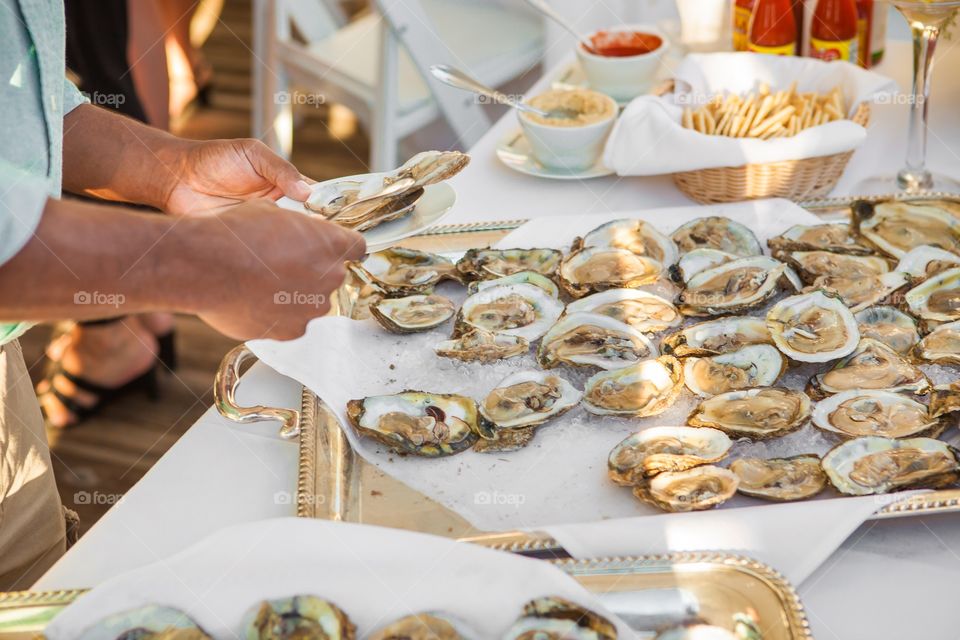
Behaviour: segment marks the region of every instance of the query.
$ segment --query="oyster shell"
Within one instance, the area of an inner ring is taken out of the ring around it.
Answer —
[[[910,489],[944,487],[957,481],[960,468],[954,451],[944,442],[930,438],[914,438],[899,440],[873,436],[853,439],[838,445],[824,456],[821,464],[831,482],[839,492],[850,495],[865,495]]]
[[[312,595],[299,595],[293,597],[264,601],[251,608],[244,617],[245,637],[249,640],[274,640],[284,638],[311,638],[316,637],[334,640],[353,640],[356,636],[356,628],[343,611],[333,604]]]
[[[779,378],[786,367],[786,360],[774,346],[763,344],[745,346],[736,351],[719,355],[699,357],[689,357],[684,360],[684,384],[694,393],[701,396],[710,396],[734,390],[773,385]]]
[[[497,333],[474,327],[463,331],[459,337],[438,343],[435,347],[436,354],[440,356],[467,361],[492,362],[498,360],[522,355],[528,352],[530,348],[529,341],[519,336]]]
[[[521,337],[531,342],[544,335],[553,323],[557,321],[564,309],[564,304],[536,285],[518,283],[486,288],[468,297],[462,305],[455,322],[455,337],[471,327],[477,327],[488,331]]]
[[[812,413],[812,423],[822,430],[834,433],[846,438],[865,436],[881,436],[891,438],[901,438],[938,435],[945,427],[941,420],[931,418],[925,405],[907,396],[890,391],[855,389],[838,393],[817,403]]]
[[[770,238],[766,243],[772,252],[789,251],[827,251],[855,255],[866,255],[873,252],[872,248],[858,241],[851,233],[850,226],[845,222],[810,225],[795,225],[779,236]]]
[[[389,295],[408,295],[430,292],[438,282],[449,279],[459,281],[459,275],[453,262],[439,255],[405,248],[395,247],[370,254],[360,263],[349,263],[350,270],[363,282],[371,284]]]
[[[954,321],[937,327],[923,338],[915,347],[914,354],[917,359],[924,361],[943,364],[960,364],[960,321]]]
[[[713,268],[740,258],[738,255],[710,248],[698,248],[681,255],[677,263],[669,270],[671,278],[677,283],[686,283],[695,275],[707,269]]]
[[[687,283],[687,287],[679,296],[681,311],[687,315],[719,315],[740,312],[761,305],[778,293],[796,277],[786,264],[765,256],[758,256],[731,261],[695,274]]]
[[[807,499],[819,493],[826,487],[827,479],[821,467],[819,455],[811,454],[804,454],[786,458],[741,458],[733,461],[729,468],[740,478],[739,492],[748,496],[777,501],[791,501]]]
[[[479,406],[481,416],[499,429],[511,429],[538,425],[567,411],[579,403],[582,393],[571,384],[556,374],[538,370],[519,371],[506,377],[490,392]]]
[[[551,278],[556,272],[562,258],[561,252],[553,249],[536,248],[532,249],[486,249],[469,249],[456,264],[457,270],[465,280],[476,280],[498,278],[526,271],[532,271]]]
[[[841,360],[831,370],[812,376],[807,392],[815,398],[853,389],[883,389],[891,391],[924,394],[931,388],[930,381],[919,368],[908,362],[884,344],[868,338],[863,338],[855,351]]]
[[[565,257],[558,270],[560,284],[572,297],[579,298],[589,294],[613,288],[633,288],[656,282],[664,271],[664,266],[659,262],[651,258],[635,254],[625,249],[598,247],[589,247],[573,253]]]
[[[944,270],[960,266],[960,256],[940,248],[927,245],[922,245],[912,249],[903,256],[897,266],[895,271],[900,271],[920,280],[936,275]]]
[[[405,391],[397,394],[376,396],[352,400],[347,404],[347,416],[350,423],[359,436],[373,438],[398,453],[430,457],[437,457],[455,454],[472,446],[481,431],[477,409],[473,400],[463,396],[448,394],[435,394],[416,391]]]
[[[766,315],[766,324],[776,345],[783,354],[794,360],[805,362],[824,362],[848,355],[856,349],[860,339],[859,330],[853,314],[838,297],[817,290],[812,292],[788,297],[775,304]]]
[[[810,251],[777,252],[774,256],[794,268],[804,283],[810,284],[815,281],[818,277],[828,275],[853,279],[884,274],[891,270],[891,264],[885,259],[878,256],[864,255],[852,255],[835,253],[828,251],[818,250]]]
[[[600,225],[573,243],[574,251],[585,248],[600,247],[625,249],[637,255],[648,257],[667,267],[675,263],[679,256],[679,251],[673,241],[648,223],[638,219],[619,219]]]
[[[185,613],[172,607],[152,605],[142,607],[111,615],[97,622],[76,635],[77,640],[135,640],[153,638],[167,638],[171,640],[207,640],[211,638]]]
[[[762,635],[758,634],[751,635],[747,634],[738,634],[721,627],[706,624],[698,621],[693,621],[662,629],[654,636],[652,640],[741,640],[757,638],[758,640],[762,639]]]
[[[595,366],[604,369],[613,369],[630,365],[642,360],[659,355],[656,346],[642,333],[625,323],[608,316],[589,312],[578,312],[564,316],[552,326],[540,342],[537,357],[541,367],[548,369],[563,364],[578,366]]]
[[[874,204],[861,201],[854,204],[852,208],[852,223],[857,233],[883,252],[897,258],[902,258],[911,250],[922,245],[929,245],[960,254],[960,219],[939,207],[915,203],[890,201]]]
[[[729,317],[697,323],[664,337],[661,342],[663,352],[677,357],[714,355],[736,351],[748,345],[757,344],[773,344],[773,339],[763,319],[752,317]]]
[[[522,427],[511,429],[498,429],[494,430],[490,438],[485,437],[478,440],[472,449],[479,453],[494,453],[511,452],[519,450],[525,447],[531,442],[535,435],[536,431],[536,427]]]
[[[678,325],[684,320],[678,309],[668,300],[658,295],[637,289],[610,289],[574,301],[567,305],[566,313],[591,312],[609,316],[627,324],[641,332],[658,332]]]
[[[383,327],[392,332],[402,334],[425,331],[439,326],[453,317],[456,310],[454,303],[446,297],[434,294],[428,295],[416,295],[399,298],[387,298],[375,303],[370,306],[371,314]]]
[[[367,640],[474,640],[480,638],[473,630],[469,629],[464,622],[448,614],[437,612],[426,612],[406,616],[391,623],[367,636]]]
[[[576,640],[582,637],[600,640],[616,640],[617,636],[616,626],[609,620],[603,616],[574,602],[558,596],[547,596],[534,599],[525,604],[523,608],[523,617],[530,619],[535,619],[574,622],[583,631],[591,632],[595,635],[582,636],[578,635],[569,636],[570,640]],[[563,640],[567,640],[568,636],[560,635]]]
[[[930,328],[942,323],[960,320],[960,268],[953,268],[942,272],[911,289],[905,295],[905,302],[910,312],[915,316],[922,319],[926,325]]]
[[[695,219],[682,225],[673,232],[672,238],[681,252],[685,253],[701,247],[711,248],[742,256],[754,256],[762,254],[762,247],[754,234],[745,226],[728,218],[716,216]]]
[[[550,295],[555,298],[559,298],[560,294],[558,286],[549,278],[534,271],[522,271],[510,275],[492,279],[484,280],[477,280],[468,284],[468,293],[472,295],[482,290],[496,286],[508,284],[516,284],[520,283],[533,285],[541,288]]]
[[[935,386],[930,395],[930,399],[929,410],[931,417],[935,419],[948,414],[960,411],[960,381],[953,381],[953,382]]]
[[[719,394],[702,401],[686,421],[692,426],[717,428],[732,436],[761,439],[784,435],[800,428],[810,418],[812,402],[804,392],[778,387],[767,387]]]
[[[663,472],[650,479],[645,483],[634,487],[633,492],[636,497],[666,511],[675,512],[683,512],[709,509],[726,501],[736,493],[739,483],[739,477],[728,469],[711,465],[702,465],[684,471],[670,472]]]
[[[876,340],[886,345],[901,355],[905,355],[911,351],[920,339],[916,320],[907,314],[892,306],[872,306],[855,313],[855,318],[862,338],[868,338]]]
[[[888,301],[897,291],[910,284],[911,280],[905,273],[893,271],[877,275],[866,275],[859,277],[848,277],[844,275],[820,275],[806,291],[824,290],[840,297],[846,306],[850,307],[852,311],[857,312],[871,306]]]
[[[682,471],[699,465],[717,462],[725,457],[731,446],[730,438],[720,430],[680,426],[676,427],[652,427],[629,436],[613,448],[608,457],[608,474],[612,481],[621,486],[632,486],[642,483],[645,479],[666,471]]]
[[[675,402],[683,387],[682,367],[677,359],[670,356],[663,356],[656,359],[643,361],[628,367],[595,374],[586,381],[583,399],[583,406],[588,412],[599,415],[614,415],[640,417],[656,415],[663,412]]]

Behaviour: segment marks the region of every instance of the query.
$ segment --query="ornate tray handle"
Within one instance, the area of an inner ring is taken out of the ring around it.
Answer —
[[[241,344],[230,351],[225,355],[217,372],[214,385],[214,404],[221,415],[236,423],[252,423],[267,420],[281,420],[280,436],[286,439],[296,439],[300,434],[300,412],[294,409],[274,408],[258,405],[247,407],[240,407],[236,401],[236,392],[240,379],[240,367],[247,361],[256,357],[245,345]]]

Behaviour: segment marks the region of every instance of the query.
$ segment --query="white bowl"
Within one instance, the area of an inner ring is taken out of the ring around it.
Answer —
[[[522,112],[518,113],[518,119],[535,158],[546,167],[568,172],[581,171],[594,166],[602,155],[605,143],[619,112],[616,102],[608,96],[602,95],[604,99],[610,101],[611,115],[604,120],[581,126],[557,126],[541,124],[530,119]]]
[[[610,96],[619,101],[628,101],[648,91],[656,79],[664,55],[669,49],[669,42],[665,34],[657,28],[647,25],[625,25],[603,30],[608,32],[633,31],[653,34],[661,39],[660,47],[648,53],[623,57],[612,57],[596,55],[587,51],[582,44],[578,43],[576,53],[581,66],[587,78],[590,88]]]

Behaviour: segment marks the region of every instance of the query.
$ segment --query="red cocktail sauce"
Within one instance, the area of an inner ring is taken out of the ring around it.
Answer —
[[[656,50],[662,45],[662,39],[655,34],[632,31],[599,31],[590,38],[593,48],[592,54],[608,57],[626,57],[646,54]]]

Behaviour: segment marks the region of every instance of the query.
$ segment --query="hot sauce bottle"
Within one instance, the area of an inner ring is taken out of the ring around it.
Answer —
[[[750,20],[754,4],[754,0],[735,0],[733,7],[732,20],[733,47],[735,51],[746,51],[748,48],[748,40]]]
[[[856,0],[818,0],[811,25],[810,55],[826,61],[842,60],[856,64],[858,60],[858,25]]]
[[[797,39],[797,29],[792,0],[757,0],[750,21],[748,44],[748,49],[754,52],[781,55],[795,55]]]

